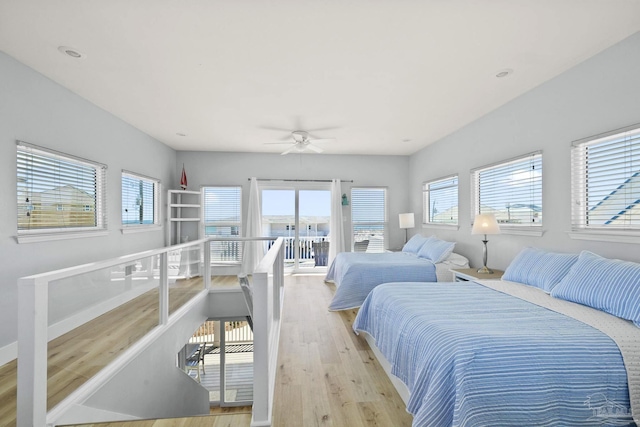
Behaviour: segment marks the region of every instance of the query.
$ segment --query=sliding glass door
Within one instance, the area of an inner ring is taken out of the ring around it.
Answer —
[[[296,271],[320,271],[325,269],[328,252],[331,211],[331,193],[329,184],[301,183],[300,185],[282,186],[264,186],[261,190],[262,216],[262,222],[263,236],[285,237],[285,266]]]

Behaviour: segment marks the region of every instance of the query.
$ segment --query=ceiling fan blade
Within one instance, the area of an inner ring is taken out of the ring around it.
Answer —
[[[307,131],[310,135],[315,133],[318,132],[322,132],[336,130],[340,129],[342,127],[336,126],[327,126],[329,127],[315,128],[307,130]]]
[[[290,153],[296,149],[297,144],[294,144],[293,146],[281,153],[281,155],[286,155]]]
[[[312,151],[316,152],[317,153],[321,153],[325,150],[312,144],[307,144],[306,147],[307,148]]]
[[[267,130],[271,130],[275,131],[286,132],[289,136],[291,132],[291,129],[288,129],[271,126],[258,126],[258,128]]]
[[[334,141],[337,139],[335,138],[322,138],[318,139],[310,138],[309,141],[314,143],[321,142],[329,142]]]
[[[266,145],[273,144],[296,144],[296,142],[294,141],[284,141],[280,142],[266,142],[262,144],[268,144]]]

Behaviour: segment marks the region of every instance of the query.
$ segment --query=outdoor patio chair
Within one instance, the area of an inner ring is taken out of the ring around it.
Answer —
[[[356,242],[354,244],[354,252],[366,252],[369,244],[369,240],[362,240],[364,241]]]

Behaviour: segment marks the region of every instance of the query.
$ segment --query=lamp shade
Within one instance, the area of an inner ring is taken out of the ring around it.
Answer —
[[[415,226],[414,221],[414,213],[403,213],[399,214],[399,226],[401,229],[412,228]]]
[[[492,234],[500,234],[500,229],[497,221],[494,214],[478,214],[475,218],[473,225],[471,234],[483,234],[487,235]]]

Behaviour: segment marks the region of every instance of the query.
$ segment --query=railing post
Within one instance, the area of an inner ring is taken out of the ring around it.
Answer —
[[[159,253],[160,258],[159,295],[159,325],[165,325],[168,323],[169,309],[169,297],[168,274],[168,252]]]
[[[17,426],[46,426],[47,402],[48,306],[48,283],[40,283],[34,278],[23,278],[18,281],[18,291],[19,295],[18,308],[18,378],[17,389]]]
[[[203,277],[204,285],[205,289],[210,289],[211,285],[211,243],[207,241],[203,243],[204,247],[204,259]]]
[[[258,424],[266,422],[270,419],[269,387],[269,362],[270,356],[268,326],[269,319],[268,316],[268,280],[267,273],[263,272],[254,272],[253,277],[253,301],[257,302],[253,306],[254,356],[254,390],[252,415],[252,424]]]

